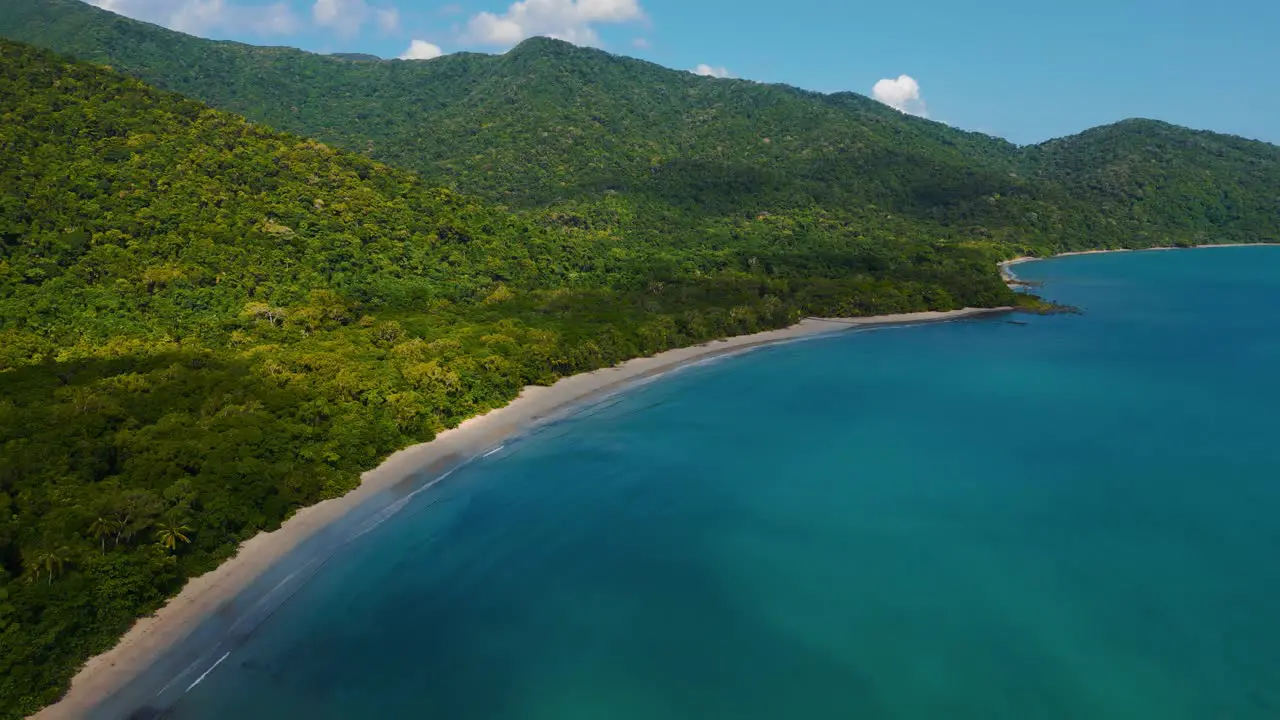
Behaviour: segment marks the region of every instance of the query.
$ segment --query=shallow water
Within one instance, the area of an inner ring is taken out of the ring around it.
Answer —
[[[1019,277],[1044,281],[1046,295],[1085,308],[1085,315],[1001,318],[862,332],[775,347],[691,368],[597,404],[461,469],[345,548],[172,709],[175,719],[425,717],[457,719],[806,718],[1160,718],[1275,718],[1280,716],[1280,384],[1280,247],[1082,256],[1017,266]]]

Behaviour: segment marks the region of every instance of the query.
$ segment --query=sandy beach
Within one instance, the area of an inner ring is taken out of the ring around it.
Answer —
[[[627,361],[617,366],[565,378],[548,387],[527,386],[511,404],[473,418],[427,442],[398,451],[376,468],[363,473],[360,486],[346,495],[299,510],[276,531],[259,534],[242,544],[237,555],[211,572],[193,579],[155,615],[138,620],[114,648],[88,661],[74,679],[64,699],[33,716],[44,719],[82,717],[154,663],[170,647],[180,642],[299,544],[373,497],[419,472],[439,470],[484,451],[533,424],[568,407],[635,382],[704,359],[771,344],[847,330],[879,326],[937,322],[1011,311],[1011,307],[916,313],[859,318],[806,319],[792,327],[720,340]]]
[[[1009,269],[1013,266],[1025,262],[1072,256],[1130,252],[1167,251],[1258,246],[1280,246],[1280,243],[1223,243],[1184,247],[1175,246],[1143,248],[1077,251],[1062,253],[1044,257],[1021,256],[999,263],[999,267],[1002,277],[1010,287],[1016,287],[1025,284]]]

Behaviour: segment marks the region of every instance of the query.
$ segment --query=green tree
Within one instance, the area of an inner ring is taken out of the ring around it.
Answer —
[[[98,515],[90,524],[88,531],[92,538],[99,541],[100,545],[100,551],[105,554],[105,541],[108,536],[114,535],[115,531],[115,522]]]
[[[161,522],[156,525],[155,531],[158,544],[171,551],[175,551],[178,543],[190,543],[190,539],[188,533],[193,529],[184,524],[177,524],[165,522]]]
[[[65,546],[54,548],[45,548],[37,551],[32,560],[33,579],[38,582],[42,574],[46,579],[47,584],[51,584],[55,578],[62,574],[69,561],[70,550]]]

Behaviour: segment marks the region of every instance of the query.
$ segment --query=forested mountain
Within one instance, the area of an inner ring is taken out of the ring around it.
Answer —
[[[1210,243],[1228,240],[1245,242],[1280,238],[1280,147],[1211,132],[1191,130],[1152,120],[1129,120],[1024,149],[1022,165],[1028,175],[1053,183],[1126,232],[1139,244]]]
[[[353,61],[289,49],[207,41],[113,15],[75,0],[0,0],[0,34],[97,62],[273,127],[316,138],[419,173],[427,180],[519,208],[556,208],[563,223],[610,229],[631,240],[695,243],[756,231],[751,220],[765,213],[806,223],[819,216],[860,227],[879,227],[897,218],[928,222],[933,238],[988,240],[1034,252],[1095,247],[1273,239],[1280,235],[1274,188],[1280,180],[1280,148],[1141,120],[1131,121],[1030,148],[908,116],[852,92],[827,95],[745,81],[707,78],[548,39],[531,39],[501,57],[465,53],[424,61]]]
[[[791,323],[803,314],[854,314],[1006,304],[1012,296],[992,272],[988,250],[922,241],[929,228],[901,223],[858,231],[816,216],[808,224],[760,219],[769,232],[687,247],[625,242],[610,230],[561,222],[556,214],[516,216],[352,153],[270,130],[97,66],[69,63],[46,51],[0,40],[0,717],[19,717],[56,698],[79,663],[110,645],[136,617],[155,608],[190,576],[210,569],[258,530],[275,527],[295,508],[343,493],[388,453],[514,398],[520,387],[680,345]]]

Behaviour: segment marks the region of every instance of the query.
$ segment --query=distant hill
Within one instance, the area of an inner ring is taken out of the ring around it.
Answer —
[[[1200,244],[1229,240],[1243,242],[1280,239],[1280,148],[1274,145],[1206,131],[1196,131],[1153,120],[1132,119],[1024,149],[1021,164],[1029,176],[1052,183],[1071,199],[1084,202],[1098,215],[1139,239],[1165,244],[1181,243]]]
[[[360,53],[333,53],[328,56],[343,60],[354,61],[383,61],[380,57],[375,55]]]
[[[567,222],[610,226],[635,241],[663,238],[692,243],[748,231],[743,220],[767,213],[805,223],[817,215],[871,231],[905,217],[936,240],[987,242],[1024,251],[1277,238],[1275,192],[1280,151],[1272,145],[1134,120],[1029,148],[902,114],[856,93],[824,95],[781,86],[707,78],[548,39],[530,39],[502,56],[459,53],[426,62],[354,62],[287,49],[207,41],[113,15],[75,0],[0,0],[0,34],[97,62],[274,127],[323,140],[420,173],[428,180],[520,208],[558,208]]]

